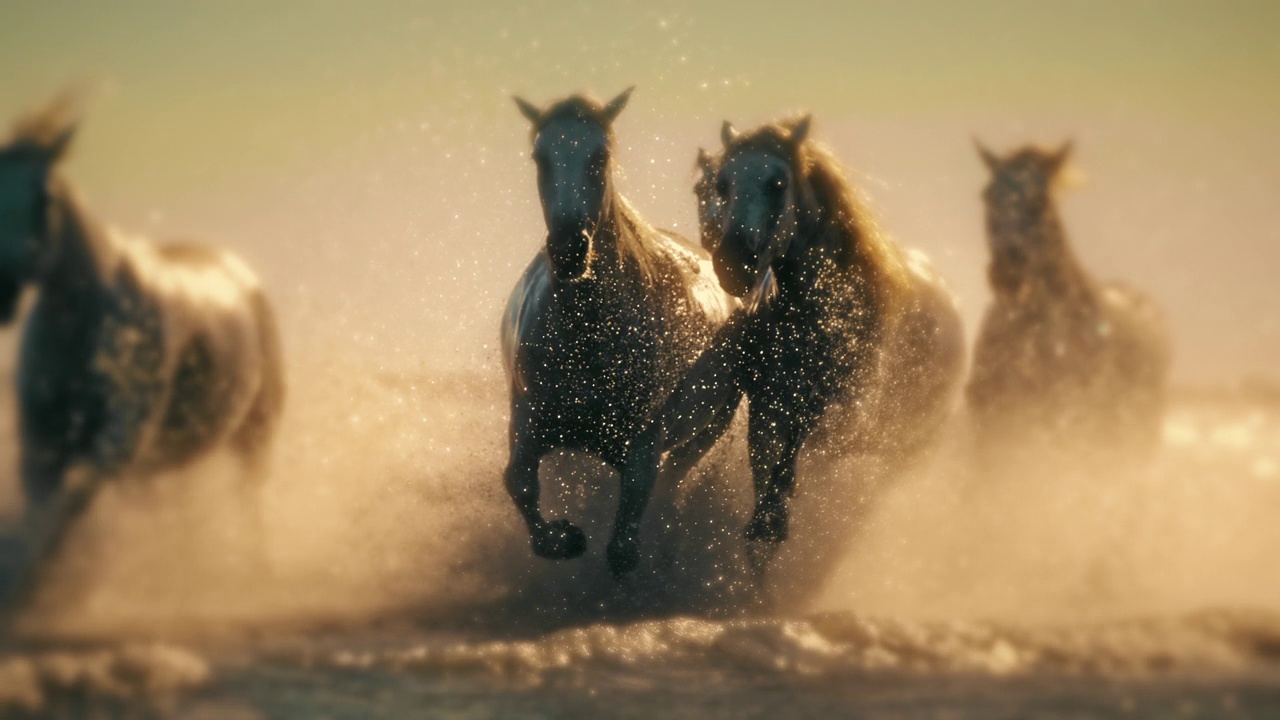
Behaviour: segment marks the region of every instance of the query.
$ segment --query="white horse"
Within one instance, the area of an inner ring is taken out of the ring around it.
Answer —
[[[35,286],[39,295],[24,328],[17,373],[22,483],[26,498],[31,556],[25,586],[58,551],[69,527],[87,508],[103,482],[177,468],[220,446],[242,455],[250,475],[258,476],[284,401],[284,386],[280,344],[272,311],[252,272],[234,254],[195,244],[154,244],[109,230],[92,217],[58,167],[75,129],[72,97],[66,95],[50,107],[19,122],[11,140],[0,148],[0,320],[12,322],[24,286]]]

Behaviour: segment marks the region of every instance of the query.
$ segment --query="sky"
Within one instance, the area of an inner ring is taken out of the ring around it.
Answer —
[[[715,147],[723,118],[743,127],[804,109],[814,113],[816,137],[832,146],[898,241],[927,250],[960,299],[972,334],[987,298],[979,194],[985,177],[971,145],[975,135],[998,149],[1075,138],[1081,184],[1062,199],[1068,230],[1091,271],[1145,288],[1165,307],[1177,341],[1176,378],[1187,383],[1231,383],[1249,376],[1280,377],[1280,286],[1273,277],[1280,266],[1280,4],[1265,2],[473,2],[248,2],[170,3],[156,0],[104,3],[12,0],[0,6],[0,119],[14,117],[74,81],[94,89],[68,172],[102,216],[123,227],[160,236],[191,236],[227,245],[249,257],[280,306],[292,349],[304,353],[336,342],[375,351],[389,363],[494,363],[500,305],[543,237],[524,120],[513,108],[513,92],[540,104],[578,90],[606,97],[634,84],[638,90],[617,125],[622,189],[652,222],[693,235],[692,164],[698,145]]]

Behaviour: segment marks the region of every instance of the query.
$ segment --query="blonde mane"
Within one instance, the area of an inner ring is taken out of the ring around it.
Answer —
[[[887,310],[894,309],[899,299],[907,295],[910,289],[910,270],[905,258],[889,236],[882,230],[859,191],[845,175],[832,153],[822,145],[810,140],[801,144],[800,153],[803,163],[802,175],[812,190],[818,207],[825,211],[820,220],[823,234],[830,234],[838,238],[854,269],[873,288],[882,307]]]

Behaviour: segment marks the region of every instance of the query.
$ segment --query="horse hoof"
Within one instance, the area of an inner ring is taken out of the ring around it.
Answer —
[[[547,523],[541,532],[534,534],[531,540],[532,546],[536,555],[549,559],[572,559],[581,555],[587,550],[587,543],[585,535],[582,530],[567,520],[562,519]]]
[[[639,562],[639,552],[637,544],[633,542],[611,542],[607,549],[607,559],[610,571],[614,578],[618,579],[635,569]]]
[[[788,519],[786,515],[775,513],[768,513],[763,515],[755,514],[743,532],[745,539],[752,542],[761,541],[777,545],[786,540],[789,534]]]

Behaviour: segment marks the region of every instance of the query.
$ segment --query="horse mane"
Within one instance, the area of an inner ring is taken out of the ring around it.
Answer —
[[[613,188],[613,197],[611,203],[614,215],[615,238],[620,261],[625,263],[628,257],[633,260],[646,284],[653,285],[658,273],[658,268],[655,262],[657,255],[665,251],[656,243],[656,238],[663,233],[642,218],[638,212],[622,194]]]
[[[771,123],[741,135],[732,142],[732,149],[745,146],[756,146],[785,159],[791,164],[793,175],[813,194],[807,201],[818,215],[809,217],[808,222],[818,224],[811,232],[830,239],[839,246],[848,265],[872,292],[874,304],[882,310],[892,311],[910,291],[910,270],[906,259],[888,235],[880,227],[862,194],[847,176],[835,156],[828,148],[812,139],[806,139],[797,147],[790,139],[792,121],[784,120]]]
[[[909,290],[910,272],[905,259],[890,237],[883,231],[862,194],[847,177],[829,149],[809,139],[802,145],[801,152],[804,162],[803,173],[819,207],[826,210],[821,220],[823,232],[836,235],[857,270],[878,292],[882,301],[892,301],[903,296]]]

